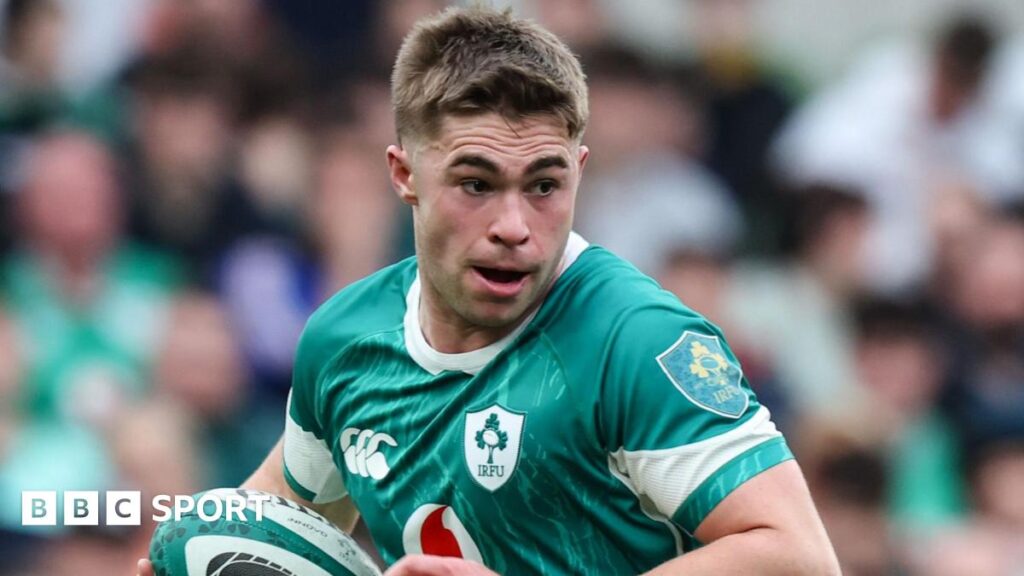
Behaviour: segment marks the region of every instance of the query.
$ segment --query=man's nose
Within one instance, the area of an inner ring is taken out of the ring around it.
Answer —
[[[510,191],[499,195],[500,202],[489,230],[489,239],[493,242],[500,243],[510,247],[521,245],[527,242],[530,237],[530,231],[525,212],[530,209],[525,199],[520,193]]]

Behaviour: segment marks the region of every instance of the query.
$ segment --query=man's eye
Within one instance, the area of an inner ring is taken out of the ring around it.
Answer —
[[[550,180],[543,180],[535,183],[533,189],[536,194],[542,196],[548,196],[558,188],[557,182]]]
[[[461,182],[460,185],[463,190],[469,194],[478,195],[485,193],[490,190],[489,185],[484,181],[477,179],[466,179]]]

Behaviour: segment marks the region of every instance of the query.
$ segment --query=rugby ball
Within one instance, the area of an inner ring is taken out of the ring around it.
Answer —
[[[196,509],[175,516],[159,524],[150,543],[150,557],[156,576],[379,576],[381,572],[370,557],[353,540],[318,513],[295,502],[263,492],[238,489],[217,489],[195,495]],[[234,507],[229,514],[229,501]]]

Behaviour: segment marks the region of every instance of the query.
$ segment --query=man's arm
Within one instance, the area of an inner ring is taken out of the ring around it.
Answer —
[[[648,576],[719,574],[800,575],[839,575],[840,569],[834,551],[812,501],[799,467],[795,461],[787,461],[761,473],[738,487],[715,507],[699,526],[695,535],[705,546],[665,563],[649,572]]]
[[[346,496],[336,501],[324,504],[316,504],[305,499],[296,493],[289,485],[285,478],[284,471],[284,439],[282,438],[269,453],[267,457],[251,476],[242,484],[242,488],[262,491],[278,495],[301,504],[316,511],[327,518],[339,528],[349,534],[354,528],[359,515],[350,497]]]

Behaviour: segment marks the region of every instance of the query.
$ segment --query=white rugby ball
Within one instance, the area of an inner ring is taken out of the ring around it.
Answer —
[[[238,489],[219,489],[195,495],[201,508],[182,515],[179,520],[169,520],[159,525],[151,541],[150,556],[156,576],[379,576],[382,572],[354,540],[316,512],[290,500],[262,492]],[[227,514],[227,501],[238,503],[243,498],[246,504],[241,513]],[[262,508],[262,519],[257,519],[257,506]]]

